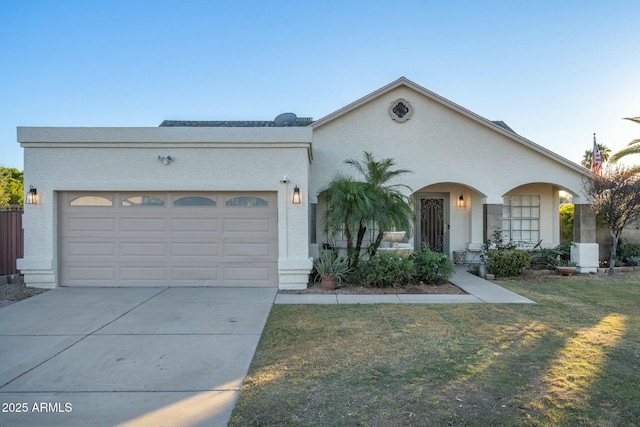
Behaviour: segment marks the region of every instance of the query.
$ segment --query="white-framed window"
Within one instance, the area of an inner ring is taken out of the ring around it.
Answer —
[[[504,242],[538,242],[540,239],[540,195],[512,195],[504,198],[502,213],[502,237]]]

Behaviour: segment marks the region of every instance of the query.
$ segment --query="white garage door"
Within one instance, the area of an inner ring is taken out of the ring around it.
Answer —
[[[59,198],[59,266],[61,286],[262,286],[277,287],[277,193],[159,193],[63,192]]]

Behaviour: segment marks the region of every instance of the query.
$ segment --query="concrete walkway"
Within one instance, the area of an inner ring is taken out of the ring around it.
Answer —
[[[468,295],[453,295],[403,294],[369,295],[325,294],[320,295],[306,294],[277,294],[275,304],[362,304],[385,303],[418,303],[422,304],[443,303],[455,304],[466,303],[535,303],[535,302],[495,284],[472,274],[466,271],[466,267],[458,266],[449,281],[468,293]]]
[[[252,359],[277,290],[257,288],[58,288],[0,309],[0,403],[0,426],[134,426],[226,426]]]

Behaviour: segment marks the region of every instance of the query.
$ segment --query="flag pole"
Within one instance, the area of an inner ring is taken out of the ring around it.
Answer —
[[[591,171],[595,174],[599,174],[601,170],[602,165],[602,161],[601,154],[598,147],[596,137],[596,132],[593,135],[593,144],[591,164]]]

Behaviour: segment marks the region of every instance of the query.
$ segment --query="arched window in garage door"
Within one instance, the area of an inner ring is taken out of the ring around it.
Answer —
[[[71,200],[69,203],[70,206],[113,206],[113,204],[111,196],[80,196]]]
[[[228,200],[225,203],[226,206],[249,207],[268,207],[268,201],[262,198],[256,197],[242,196],[240,197],[235,197]]]
[[[212,199],[207,197],[197,196],[185,196],[187,197],[182,197],[174,201],[174,206],[216,206],[216,201]]]

